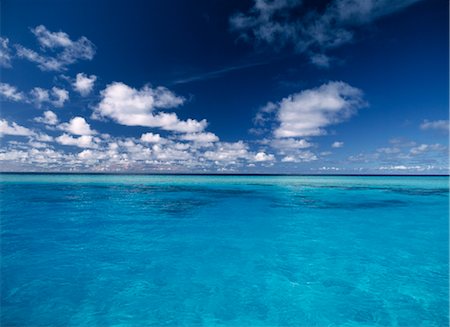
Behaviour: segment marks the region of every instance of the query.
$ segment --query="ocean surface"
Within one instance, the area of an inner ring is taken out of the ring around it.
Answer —
[[[449,210],[448,177],[207,176],[21,175],[3,174],[0,179],[1,255],[1,326],[448,326],[449,312]]]

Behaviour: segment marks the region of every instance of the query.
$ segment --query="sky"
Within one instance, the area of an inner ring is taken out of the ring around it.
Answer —
[[[444,0],[248,0],[144,1],[2,0],[0,28],[0,171],[191,173],[404,174],[448,174],[449,91],[449,3]]]

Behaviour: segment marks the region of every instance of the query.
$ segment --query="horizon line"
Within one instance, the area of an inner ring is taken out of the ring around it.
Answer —
[[[318,174],[304,173],[306,174],[298,173],[166,173],[157,173],[123,172],[11,172],[0,172],[0,175],[12,175],[16,174],[29,175],[111,175],[124,176],[128,175],[133,176],[133,175],[144,176],[269,176],[328,176],[368,177],[408,177],[450,177],[450,174]]]

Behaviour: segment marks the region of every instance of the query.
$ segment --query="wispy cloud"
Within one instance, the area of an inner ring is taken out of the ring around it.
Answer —
[[[235,65],[212,71],[202,73],[188,77],[175,80],[172,84],[182,84],[212,79],[221,77],[227,74],[232,72],[250,68],[264,65],[268,63],[267,61],[259,61],[261,62],[250,63],[239,65]]]
[[[80,60],[92,60],[96,51],[95,46],[90,40],[83,36],[75,41],[71,40],[68,34],[61,31],[57,32],[50,32],[44,25],[40,25],[31,29],[41,47],[42,53],[33,50],[25,47],[19,44],[15,45],[18,57],[28,60],[37,64],[40,69],[44,71],[59,71],[66,70],[68,65],[70,65]],[[44,51],[49,50],[53,52],[57,52],[55,56],[50,56]]]
[[[369,24],[379,18],[403,9],[420,0],[399,0],[395,1],[383,0],[332,0],[324,9],[314,8],[305,10],[304,0],[254,0],[254,4],[247,13],[239,12],[230,17],[230,24],[231,30],[237,33],[240,39],[249,42],[254,42],[258,45],[266,44],[273,48],[278,49],[290,47],[296,52],[306,54],[314,65],[325,68],[329,66],[331,59],[327,53],[329,49],[336,48],[354,40],[358,27]]]

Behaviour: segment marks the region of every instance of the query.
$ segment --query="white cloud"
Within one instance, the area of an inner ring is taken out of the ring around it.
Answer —
[[[62,89],[55,87],[52,88],[52,92],[53,100],[50,102],[56,107],[61,107],[63,106],[65,102],[69,100],[69,94],[67,90]]]
[[[344,142],[336,141],[331,145],[333,149],[334,148],[342,148],[344,146]]]
[[[285,138],[283,139],[276,139],[270,140],[270,146],[275,149],[277,149],[281,151],[285,151],[299,149],[303,149],[311,147],[314,144],[312,144],[304,139],[296,140],[298,139],[290,138]]]
[[[193,133],[185,134],[180,137],[181,140],[191,141],[201,143],[210,143],[219,141],[219,139],[214,133],[208,132],[204,132],[200,133]]]
[[[34,87],[30,92],[31,100],[39,109],[44,103],[49,103],[58,108],[63,107],[65,102],[69,100],[69,94],[67,90],[56,87],[54,87],[50,90],[45,89],[38,87]]]
[[[37,64],[40,69],[44,71],[58,71],[65,70],[67,66],[81,60],[92,60],[95,54],[95,47],[93,43],[84,36],[81,37],[76,41],[71,40],[68,34],[61,31],[57,32],[50,32],[44,25],[40,25],[31,30],[37,39],[44,53],[45,54],[40,54],[33,50],[24,47],[20,45],[16,45],[17,55],[22,58],[26,59]],[[58,53],[54,56],[48,55],[46,51],[47,49]]]
[[[442,151],[446,150],[446,147],[438,143],[436,144],[422,144],[418,146],[414,147],[410,149],[410,154],[414,156],[422,154],[427,152],[436,151]]]
[[[0,37],[0,66],[4,68],[10,68],[11,66],[11,57],[12,59],[11,51],[9,47],[9,40],[8,38]]]
[[[140,139],[142,142],[151,143],[157,143],[161,142],[162,138],[159,134],[147,133],[143,133],[145,134],[142,134]]]
[[[59,123],[58,118],[56,114],[54,112],[50,111],[45,111],[42,117],[38,117],[34,119],[36,122],[43,123],[47,125],[55,125]]]
[[[298,0],[254,0],[254,6],[246,13],[237,13],[230,18],[231,29],[239,34],[239,38],[248,42],[254,41],[258,44],[266,44],[276,49],[291,47],[297,52],[309,56],[312,63],[321,67],[328,67],[330,63],[329,57],[324,54],[327,50],[341,46],[354,40],[354,35],[358,27],[369,23],[381,17],[403,9],[419,0],[401,0],[397,1],[381,0],[333,0],[325,7],[318,6],[310,10],[306,10],[304,1]]]
[[[93,88],[94,84],[97,79],[98,78],[94,75],[87,76],[87,75],[83,73],[79,73],[76,75],[76,79],[73,84],[74,90],[75,90],[83,96],[86,96],[90,94]]]
[[[23,93],[17,90],[17,88],[7,83],[0,83],[0,95],[5,98],[12,101],[24,101],[25,97]]]
[[[0,136],[6,135],[23,136],[32,136],[36,134],[31,130],[23,126],[21,126],[14,122],[11,123],[11,125],[5,120],[4,119],[0,119]]]
[[[56,141],[61,144],[64,145],[76,146],[82,148],[94,148],[97,146],[96,145],[93,141],[93,137],[90,135],[83,135],[79,137],[73,137],[67,134],[64,134],[56,138]]]
[[[308,150],[304,151],[298,151],[293,154],[288,155],[282,158],[281,162],[285,162],[287,163],[292,162],[296,163],[305,162],[309,162],[313,161],[318,160],[317,156],[312,152]]]
[[[255,156],[254,154],[254,159],[256,162],[260,162],[273,161],[275,160],[275,158],[273,154],[267,154],[264,152],[258,152]]]
[[[206,120],[199,121],[192,119],[188,119],[185,121],[180,121],[175,113],[171,113],[159,112],[155,114],[154,110],[160,108],[169,108],[176,107],[184,103],[184,98],[178,96],[169,90],[163,87],[158,87],[154,89],[148,86],[145,86],[139,90],[119,82],[114,82],[106,87],[101,93],[102,100],[94,110],[93,118],[108,117],[120,124],[128,126],[136,126],[157,127],[165,130],[186,133],[200,132],[204,130],[207,124]]]
[[[224,163],[229,164],[234,164],[240,159],[249,159],[251,155],[248,150],[248,146],[242,141],[238,141],[233,143],[221,142],[217,144],[216,149],[207,151],[204,153],[204,157],[210,160]]]
[[[303,91],[289,96],[285,98],[280,102],[277,117],[280,125],[274,132],[275,137],[279,138],[292,137],[309,137],[327,134],[324,128],[330,125],[339,123],[346,120],[356,113],[358,109],[362,108],[366,105],[362,98],[362,91],[343,82],[329,82],[317,88]]]
[[[420,126],[421,129],[424,130],[436,130],[446,132],[450,131],[449,130],[449,121],[447,120],[441,120],[431,121],[425,120]]]
[[[96,134],[96,131],[92,130],[89,125],[83,117],[74,117],[67,123],[60,124],[58,127],[60,129],[75,135],[91,135]]]

